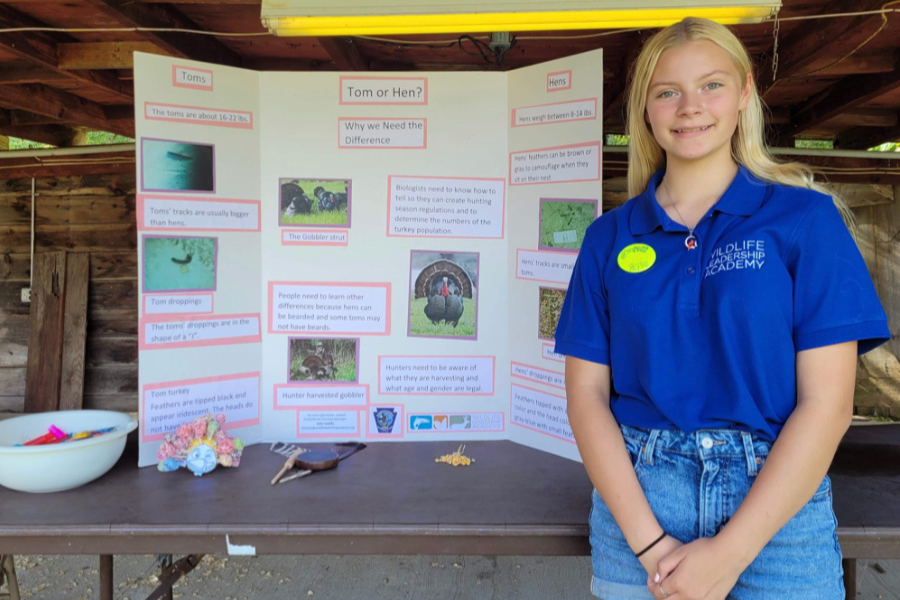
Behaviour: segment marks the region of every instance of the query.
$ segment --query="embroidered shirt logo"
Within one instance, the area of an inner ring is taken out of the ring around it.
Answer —
[[[765,248],[763,240],[745,240],[740,242],[729,243],[715,248],[711,254],[710,261],[706,268],[704,278],[726,271],[741,269],[761,269],[765,261]]]

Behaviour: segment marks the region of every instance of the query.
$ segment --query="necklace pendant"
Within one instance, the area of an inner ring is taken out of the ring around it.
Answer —
[[[690,233],[685,240],[685,244],[688,251],[696,249],[698,241],[697,240],[693,233]]]

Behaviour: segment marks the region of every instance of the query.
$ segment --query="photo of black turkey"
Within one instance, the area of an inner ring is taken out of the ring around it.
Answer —
[[[313,201],[308,197],[300,186],[293,182],[286,182],[281,184],[281,209],[284,216],[288,218],[298,214],[309,214],[313,205]]]
[[[454,283],[450,282],[448,276],[443,276],[441,281],[435,281],[428,297],[428,302],[424,310],[426,315],[432,323],[436,324],[443,321],[456,327],[464,309],[459,289]]]
[[[419,324],[420,318],[411,314],[411,335],[451,335],[466,336],[474,333],[474,314],[467,315],[466,301],[474,299],[474,291],[475,287],[472,275],[459,261],[464,260],[477,265],[477,253],[452,253],[452,258],[441,258],[431,261],[424,265],[415,278],[412,292],[415,305],[420,308],[426,318],[423,324]],[[467,321],[466,332],[454,333],[443,325],[455,329],[461,324],[461,320]],[[414,253],[413,263],[426,257]],[[474,302],[469,310],[474,311]],[[422,307],[420,298],[425,301]],[[423,253],[429,256],[433,253]]]
[[[317,186],[313,192],[318,201],[318,209],[324,211],[333,211],[339,209],[347,204],[347,193],[334,193],[326,190],[321,186]]]

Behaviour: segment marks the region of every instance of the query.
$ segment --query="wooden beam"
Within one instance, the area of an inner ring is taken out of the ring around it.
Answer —
[[[59,68],[63,70],[92,69],[132,69],[134,64],[133,53],[137,51],[166,56],[171,55],[151,42],[104,42],[82,43],[64,43],[57,46],[59,61]]]
[[[896,159],[873,159],[819,156],[792,155],[794,156],[783,156],[782,160],[793,160],[807,164],[820,171],[829,182],[836,183],[847,183],[889,185],[900,185],[900,156]]]
[[[878,146],[882,144],[900,139],[900,126],[896,120],[892,126],[882,127],[869,127],[861,126],[850,129],[839,134],[834,141],[835,148],[846,149],[855,149],[864,150]]]
[[[36,83],[56,82],[63,80],[69,81],[72,79],[68,75],[41,67],[40,67],[24,61],[18,64],[4,65],[0,72],[0,85],[7,84]]]
[[[22,126],[0,126],[0,132],[3,135],[60,147],[68,146],[78,133],[75,129],[64,125],[24,125]],[[0,169],[0,177],[6,177],[8,172],[4,169]]]
[[[870,73],[879,73],[892,71],[893,65],[893,55],[883,53],[876,55],[862,55],[856,54],[849,57],[835,65],[818,72],[812,77],[831,77]],[[814,71],[821,67],[826,67],[835,61],[840,56],[828,55],[820,55],[816,61],[809,65],[808,70]],[[781,68],[779,67],[778,75],[781,80]]]
[[[856,17],[825,19],[809,26],[796,27],[795,33],[779,44],[779,64],[776,78],[780,80],[800,75],[814,70],[813,64],[821,61],[824,56],[838,58],[848,53],[875,31],[882,23],[881,14],[869,14]],[[879,10],[885,0],[837,0],[815,10],[819,14],[832,14]],[[772,86],[771,70],[761,76],[760,87],[765,90]]]
[[[11,153],[12,158],[7,158],[2,154],[3,159],[0,165],[0,179],[46,178],[63,178],[71,176],[122,174],[134,176],[135,170],[135,160],[134,151],[129,152],[94,154],[90,155],[98,162],[71,164],[44,164],[33,159],[17,158]],[[100,162],[100,158],[106,159]]]
[[[90,6],[127,27],[174,28],[200,31],[204,29],[176,9],[166,4],[142,4],[129,0],[84,0]],[[141,31],[141,35],[174,56],[229,66],[241,66],[241,56],[212,36],[169,32],[153,32]]]
[[[826,90],[801,104],[792,111],[792,122],[785,132],[787,135],[794,136],[819,125],[843,112],[855,109],[874,99],[900,88],[900,53],[895,59],[895,69],[888,73],[857,75],[844,78]]]
[[[318,37],[317,41],[333,60],[340,71],[365,71],[369,70],[368,60],[362,53],[352,38],[332,37]]]
[[[110,105],[104,107],[107,118],[111,120],[121,121],[134,120],[135,112],[135,106],[130,104],[128,105]]]
[[[334,71],[334,64],[328,61],[322,60],[311,60],[275,57],[244,57],[242,67],[249,69],[260,71]]]
[[[58,65],[57,46],[58,40],[44,33],[38,32],[9,32],[0,34],[0,48],[3,52],[29,61],[51,71],[59,73],[86,86],[111,94],[124,101],[130,101],[133,97],[133,85],[120,81],[112,74],[83,70],[73,70],[67,71],[60,69]],[[7,6],[0,4],[0,28],[45,27],[45,24]],[[65,36],[65,41],[75,41],[71,37]]]
[[[92,129],[111,132],[132,137],[134,136],[133,122],[108,119],[102,105],[66,92],[38,84],[27,84],[25,85],[14,85],[0,86],[0,105],[11,107],[54,118],[64,122],[76,124]]]
[[[898,114],[896,111],[884,109],[859,109],[855,110],[843,112],[823,124],[823,128],[827,129],[831,128],[836,129],[847,129],[855,127],[892,127],[898,124]]]
[[[43,115],[39,115],[23,110],[14,109],[12,110],[0,112],[0,124],[12,126],[42,125],[55,124],[61,124],[59,120]]]

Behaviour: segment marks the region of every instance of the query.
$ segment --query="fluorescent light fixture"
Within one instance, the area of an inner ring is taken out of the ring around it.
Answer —
[[[459,0],[451,2],[438,0],[274,0],[262,0],[261,21],[271,32],[280,36],[330,36],[485,32],[508,31],[512,32],[580,29],[649,28],[665,26],[689,16],[703,17],[725,24],[757,23],[775,15],[781,6],[781,0]]]

